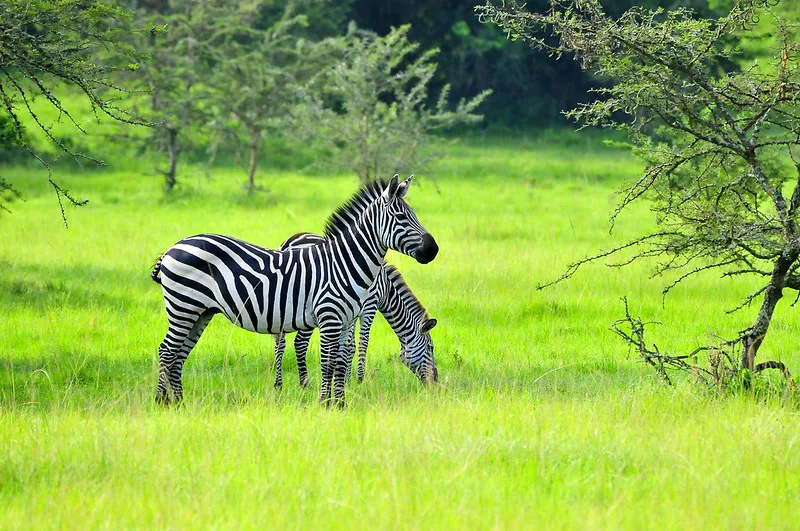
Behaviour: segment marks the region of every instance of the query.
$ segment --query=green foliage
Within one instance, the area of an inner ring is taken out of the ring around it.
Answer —
[[[86,132],[63,103],[54,89],[59,82],[77,88],[90,102],[95,116],[101,113],[117,121],[129,123],[143,123],[127,109],[118,105],[116,96],[127,91],[115,83],[114,73],[136,70],[142,55],[124,42],[123,37],[132,31],[130,14],[122,9],[96,1],[74,0],[6,0],[0,4],[0,100],[5,124],[10,116],[13,125],[15,143],[24,143],[21,113],[30,115],[31,123],[41,130],[58,148],[59,152],[100,162],[87,155],[73,151],[67,139],[56,137],[31,108],[31,100],[36,96],[42,97],[81,132]],[[56,193],[60,204],[63,198],[74,204],[81,203],[54,182],[51,174],[49,180]],[[44,165],[50,175],[50,169],[45,161],[29,149],[28,151]]]
[[[262,3],[257,3],[247,8],[241,8],[234,17],[222,18],[209,48],[214,66],[209,73],[210,98],[216,113],[217,123],[223,126],[232,119],[240,132],[240,141],[249,147],[250,157],[248,190],[252,192],[255,188],[254,179],[262,138],[267,132],[278,136],[290,127],[290,107],[296,103],[300,89],[319,70],[326,67],[330,57],[330,47],[327,41],[314,41],[303,38],[301,33],[308,23],[306,16],[296,11],[296,4],[288,3],[276,18],[264,22],[263,27],[253,27],[248,24]],[[230,135],[230,127],[224,134]]]
[[[265,135],[278,136],[285,130],[289,108],[297,98],[298,87],[324,66],[328,53],[327,44],[317,36],[331,31],[336,19],[320,21],[322,1],[300,0],[288,3],[263,0],[233,4],[220,0],[207,0],[202,2],[181,1],[159,6],[155,13],[150,5],[141,7],[140,17],[160,29],[138,39],[137,46],[150,50],[153,60],[143,67],[145,81],[153,97],[143,101],[158,126],[145,142],[169,153],[170,163],[165,172],[168,190],[175,185],[178,154],[184,150],[190,153],[207,152],[212,165],[219,150],[239,151],[244,147],[250,153],[249,191],[255,188],[254,177]]]
[[[390,2],[377,2],[373,0],[354,0],[350,17],[359,27],[384,35],[393,27],[411,23],[409,39],[420,44],[423,49],[438,48],[437,62],[440,66],[431,82],[431,90],[436,93],[447,83],[451,86],[451,104],[465,97],[472,97],[489,88],[501,96],[488,99],[481,107],[487,128],[510,127],[520,129],[566,123],[562,112],[588,100],[587,91],[593,87],[604,85],[608,81],[599,79],[590,72],[582,71],[579,64],[573,61],[554,61],[521,42],[508,39],[506,32],[494,25],[481,24],[474,14],[475,0],[394,0]],[[714,15],[708,7],[707,0],[603,0],[602,4],[609,14],[617,16],[633,6],[673,8],[677,6],[691,7],[700,16]],[[548,0],[527,0],[526,9],[532,12],[542,12],[548,9]]]
[[[307,102],[295,109],[297,118],[312,133],[319,144],[331,150],[338,164],[353,171],[362,183],[390,173],[411,173],[421,171],[437,155],[431,148],[436,140],[433,133],[460,124],[475,124],[483,118],[474,111],[491,92],[486,91],[469,100],[462,100],[453,111],[448,109],[449,86],[444,87],[434,105],[429,101],[429,84],[437,68],[434,49],[419,53],[419,45],[408,40],[409,25],[394,29],[383,37],[351,27],[348,36],[340,42],[342,61],[323,73],[311,89]],[[321,87],[322,96],[317,96],[313,91]]]
[[[206,34],[212,32],[213,28],[204,16],[205,3],[172,1],[168,15],[150,14],[145,10],[138,11],[137,17],[152,28],[150,32],[130,35],[136,49],[148,51],[150,60],[144,63],[132,82],[137,82],[148,92],[137,101],[138,107],[155,125],[147,136],[133,138],[143,148],[169,152],[170,160],[168,168],[164,170],[167,190],[174,186],[179,153],[184,150],[201,149],[209,144],[209,134],[203,134],[202,124],[208,118],[204,106],[205,87],[203,82],[207,72],[204,46]]]

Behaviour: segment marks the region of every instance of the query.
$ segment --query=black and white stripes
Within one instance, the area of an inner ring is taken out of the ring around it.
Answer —
[[[436,324],[436,319],[430,319],[425,309],[408,286],[400,273],[394,266],[385,265],[378,275],[369,291],[360,315],[359,338],[359,359],[357,376],[359,381],[363,380],[365,372],[366,353],[369,341],[370,330],[376,311],[380,311],[400,340],[401,346],[401,359],[423,382],[436,381],[438,377],[438,372],[435,364],[433,343],[430,336],[430,331]],[[309,330],[297,331],[294,343],[300,381],[304,387],[307,383],[306,352],[313,331]],[[324,241],[323,237],[308,233],[299,233],[289,238],[281,245],[281,249],[301,248],[316,245]],[[277,334],[276,339],[276,375],[275,386],[279,388],[282,384],[282,360],[285,349],[285,340],[283,334]],[[347,361],[347,377],[349,375],[353,354],[354,324],[348,336]]]
[[[320,328],[322,381],[320,399],[327,402],[332,392],[335,402],[343,403],[348,334],[375,279],[382,269],[386,252],[390,248],[411,256],[421,263],[429,263],[439,251],[435,241],[419,222],[414,212],[403,199],[412,179],[399,183],[396,176],[389,183],[378,182],[365,186],[331,216],[326,227],[324,242],[300,249],[270,250],[227,236],[203,234],[183,239],[170,248],[155,265],[152,277],[161,281],[169,324],[167,334],[159,349],[160,366],[157,399],[163,402],[178,400],[182,397],[181,373],[184,362],[214,314],[222,313],[233,323],[247,330],[270,334]]]

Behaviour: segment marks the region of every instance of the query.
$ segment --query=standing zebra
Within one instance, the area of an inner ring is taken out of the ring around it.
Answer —
[[[343,405],[346,362],[346,345],[350,328],[361,308],[390,248],[411,256],[423,264],[432,261],[439,251],[435,240],[419,222],[413,210],[403,199],[411,183],[411,177],[399,184],[396,174],[388,183],[377,181],[362,188],[327,220],[324,243],[302,249],[270,250],[227,236],[203,233],[176,242],[156,263],[150,276],[162,286],[169,324],[166,336],[159,348],[160,367],[156,400],[165,404],[182,398],[182,366],[214,314],[222,313],[234,324],[250,331],[271,334],[320,328],[322,379],[320,401],[327,402],[333,396],[334,401]],[[377,190],[380,194],[364,208],[363,196],[375,197]]]
[[[433,343],[429,333],[437,323],[436,319],[429,318],[427,312],[405,282],[399,271],[393,266],[385,264],[369,291],[360,316],[359,339],[358,349],[359,353],[357,378],[359,382],[364,379],[366,356],[370,330],[376,311],[380,311],[400,340],[401,346],[401,360],[424,382],[437,381],[438,371],[435,364]],[[304,387],[309,380],[306,365],[306,353],[313,330],[302,330],[297,332],[294,343],[300,382]],[[324,237],[308,233],[300,233],[288,238],[279,249],[287,249],[309,247],[324,242]],[[285,349],[285,337],[282,333],[276,335],[276,347],[275,354],[276,374],[275,387],[282,387],[282,360]],[[350,331],[348,340],[346,376],[349,376],[353,353],[355,323]]]

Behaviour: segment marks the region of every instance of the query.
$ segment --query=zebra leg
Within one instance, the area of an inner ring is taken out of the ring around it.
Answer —
[[[334,367],[333,390],[333,399],[335,404],[341,408],[345,406],[344,396],[345,378],[347,371],[348,360],[352,361],[352,357],[349,353],[354,331],[354,323],[350,323],[347,327],[342,330],[339,337]]]
[[[169,373],[169,384],[172,391],[174,401],[178,403],[182,400],[183,393],[182,384],[182,369],[187,358],[190,353],[196,345],[203,332],[208,325],[215,314],[214,312],[208,311],[201,315],[192,327],[170,368]]]
[[[300,386],[304,388],[307,387],[309,380],[306,361],[307,353],[310,340],[313,334],[313,330],[301,330],[296,333],[294,344],[297,363],[298,374],[299,378]]]
[[[322,376],[320,398],[320,402],[326,405],[330,405],[331,391],[334,373],[334,366],[339,353],[339,345],[342,334],[341,325],[331,324],[329,325],[320,325],[321,370]]]
[[[172,375],[174,367],[178,364],[177,372],[179,376],[182,365],[181,358],[181,351],[197,323],[201,320],[203,314],[192,315],[187,313],[170,313],[169,318],[169,326],[165,338],[159,347],[159,375],[156,396],[156,402],[166,405],[179,400],[181,394],[180,385],[177,389],[173,387],[174,379]],[[181,379],[178,378],[178,385]]]
[[[358,347],[359,353],[358,360],[357,379],[358,383],[363,382],[365,375],[366,356],[369,340],[370,331],[377,309],[375,305],[371,305],[364,309],[360,318],[359,327],[359,343]]]
[[[169,373],[170,367],[174,361],[175,357],[170,348],[166,337],[159,346],[159,372],[157,388],[155,400],[158,404],[167,406],[171,403],[172,397],[171,389],[169,387]]]
[[[349,381],[351,376],[352,368],[352,364],[355,354],[355,322],[349,329],[349,330],[345,352],[346,358],[345,377],[345,381]]]
[[[275,342],[275,369],[276,373],[274,386],[277,390],[282,387],[282,362],[286,344],[284,333],[274,334]]]

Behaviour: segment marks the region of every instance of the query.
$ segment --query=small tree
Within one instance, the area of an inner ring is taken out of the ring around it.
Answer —
[[[142,139],[146,147],[155,147],[168,153],[167,169],[159,170],[165,177],[165,190],[172,190],[176,184],[178,164],[180,153],[185,147],[192,147],[190,130],[199,130],[208,117],[203,105],[206,88],[203,82],[208,73],[206,41],[213,32],[217,20],[206,15],[204,3],[190,0],[180,0],[171,3],[167,13],[151,13],[144,7],[137,15],[154,29],[144,34],[133,34],[134,45],[139,49],[147,51],[151,59],[141,66],[137,79],[145,85],[148,93],[143,111],[154,124],[150,135]]]
[[[744,275],[761,280],[758,288],[745,302],[761,297],[761,306],[753,324],[734,342],[742,345],[740,367],[752,370],[757,352],[767,334],[773,313],[786,288],[800,291],[800,230],[797,223],[800,216],[800,79],[800,48],[795,33],[766,4],[776,5],[775,0],[739,0],[727,15],[717,20],[697,19],[689,9],[651,10],[635,7],[615,20],[606,14],[597,0],[550,0],[548,13],[531,13],[512,1],[477,7],[480,19],[498,24],[512,36],[555,55],[573,54],[584,67],[614,81],[614,86],[598,90],[600,98],[566,113],[586,125],[619,128],[628,132],[635,152],[647,162],[643,175],[624,189],[622,199],[613,216],[641,197],[651,199],[659,228],[624,245],[572,264],[559,280],[570,277],[580,265],[621,252],[634,252],[623,260],[624,264],[643,257],[659,259],[658,274],[674,269],[682,273],[665,291],[699,271],[720,268],[725,276]],[[747,32],[761,16],[773,17],[778,33],[767,64],[753,64],[741,70],[734,67],[737,53],[730,45],[733,38]]]
[[[138,124],[144,123],[116,103],[120,92],[128,92],[114,82],[114,73],[135,70],[142,56],[129,46],[125,45],[123,37],[132,31],[130,13],[94,0],[6,0],[0,4],[0,108],[12,119],[14,135],[6,135],[24,148],[47,169],[49,181],[56,194],[66,224],[63,200],[75,205],[83,204],[55,182],[49,164],[26,143],[20,112],[26,112],[30,118],[62,152],[76,158],[102,163],[86,154],[73,152],[63,140],[56,137],[31,108],[31,99],[37,95],[43,97],[83,133],[83,126],[76,122],[54,89],[60,84],[78,88],[91,103],[96,116],[101,113],[117,121]],[[0,189],[10,189],[11,185],[0,178]]]
[[[292,2],[281,8],[280,16],[269,21],[263,29],[252,24],[262,10],[272,5],[257,3],[238,8],[238,13],[224,19],[209,48],[213,57],[212,76],[208,81],[216,114],[216,123],[229,133],[231,128],[241,130],[249,155],[247,191],[251,194],[255,189],[255,178],[263,136],[267,130],[280,135],[290,115],[290,109],[298,97],[299,88],[324,66],[328,56],[328,47],[325,41],[316,42],[299,36],[307,21],[306,17],[296,12],[296,5]],[[235,124],[230,124],[229,117],[233,118]]]
[[[468,101],[463,99],[453,111],[447,109],[449,86],[445,86],[434,106],[429,108],[428,86],[437,68],[435,61],[436,49],[417,54],[419,45],[408,40],[409,25],[394,29],[384,37],[351,27],[346,38],[340,41],[341,61],[319,77],[307,104],[298,108],[298,116],[320,144],[334,153],[336,163],[353,171],[363,184],[387,173],[407,173],[416,171],[436,155],[428,147],[435,144],[434,132],[460,124],[476,123],[483,117],[473,113],[491,91],[485,91]],[[319,89],[322,95],[313,95]]]

